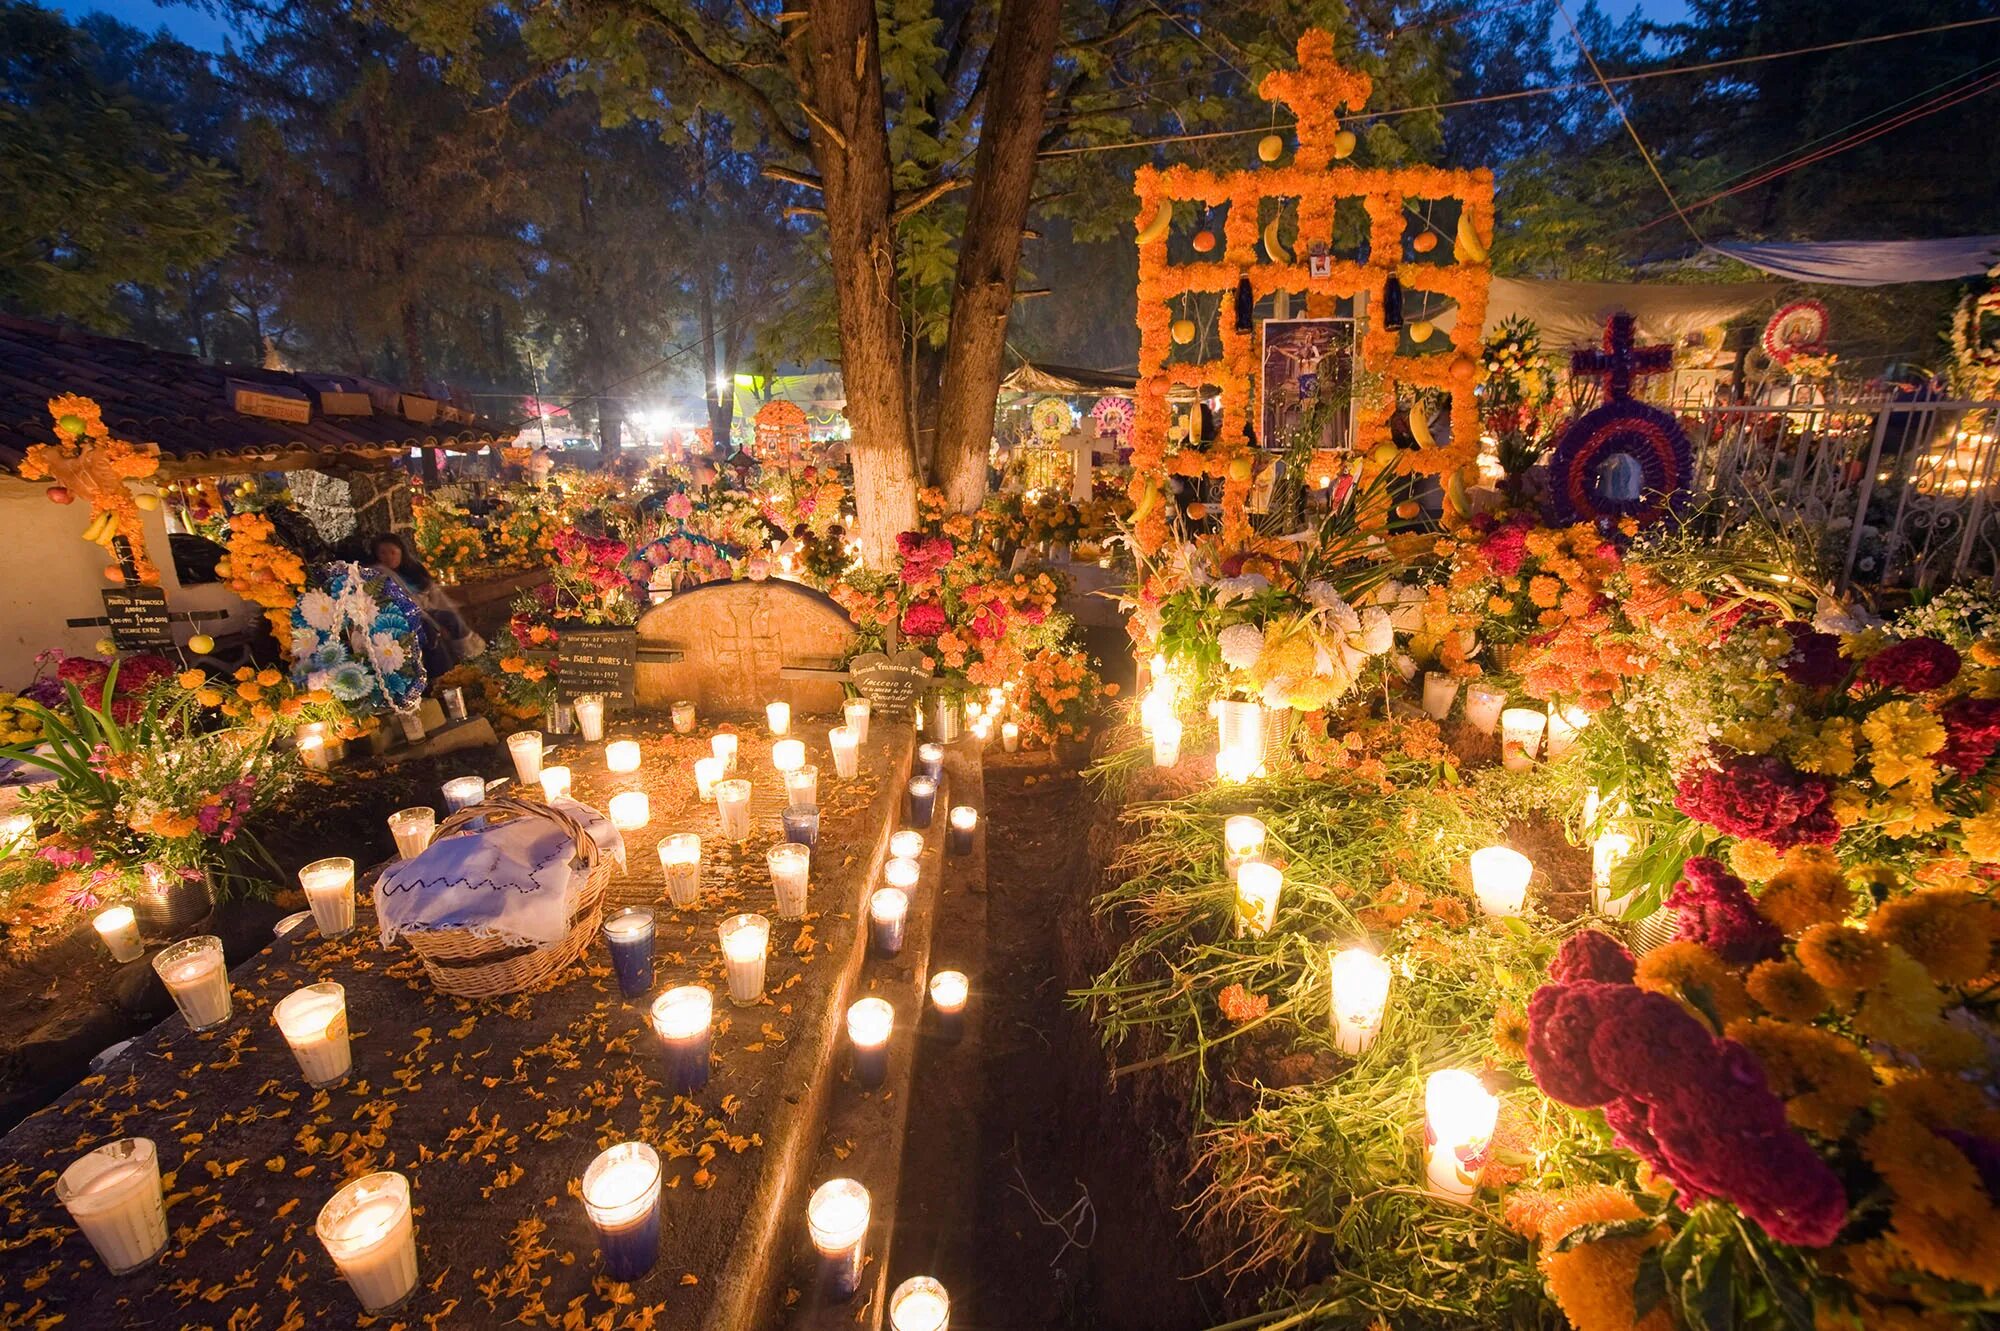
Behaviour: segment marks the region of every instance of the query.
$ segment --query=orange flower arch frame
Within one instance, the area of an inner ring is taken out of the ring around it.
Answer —
[[[1407,199],[1456,199],[1480,246],[1490,244],[1494,221],[1492,172],[1419,167],[1379,169],[1333,165],[1339,108],[1365,105],[1373,80],[1334,62],[1332,35],[1313,28],[1297,44],[1299,69],[1266,75],[1259,94],[1296,109],[1298,145],[1292,164],[1218,173],[1181,165],[1139,168],[1134,186],[1138,201],[1138,325],[1141,337],[1132,437],[1134,475],[1131,487],[1142,548],[1156,551],[1168,538],[1165,505],[1159,502],[1168,474],[1216,476],[1224,481],[1221,510],[1225,542],[1238,543],[1250,533],[1246,505],[1255,468],[1231,466],[1252,453],[1242,437],[1256,393],[1256,332],[1238,332],[1229,317],[1218,320],[1222,354],[1211,360],[1172,362],[1172,301],[1187,294],[1214,293],[1226,299],[1245,275],[1258,299],[1280,292],[1305,292],[1307,317],[1327,316],[1336,300],[1367,295],[1378,310],[1390,275],[1408,290],[1436,293],[1458,305],[1448,353],[1398,355],[1399,332],[1370,323],[1359,347],[1361,367],[1384,373],[1390,383],[1449,391],[1450,443],[1400,452],[1392,466],[1439,475],[1476,458],[1480,433],[1474,389],[1491,273],[1485,262],[1409,262],[1404,259],[1405,204]],[[1296,198],[1298,249],[1310,239],[1330,241],[1339,200],[1360,198],[1371,225],[1365,261],[1335,259],[1326,275],[1315,277],[1304,254],[1290,264],[1259,257],[1260,204]],[[1219,260],[1169,264],[1167,227],[1147,240],[1147,224],[1181,201],[1228,208]],[[1169,393],[1176,387],[1219,387],[1221,405],[1217,438],[1205,447],[1184,447],[1168,459]],[[1357,418],[1356,452],[1366,470],[1380,470],[1367,456],[1374,445],[1390,439],[1389,423],[1396,406],[1394,392]]]
[[[754,419],[753,454],[760,463],[788,468],[798,463],[810,440],[810,427],[804,410],[795,403],[784,399],[774,399],[761,406]]]

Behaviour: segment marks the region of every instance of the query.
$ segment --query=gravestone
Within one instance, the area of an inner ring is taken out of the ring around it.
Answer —
[[[837,714],[844,696],[840,681],[833,679],[787,679],[781,674],[786,667],[836,668],[855,649],[858,632],[833,599],[794,582],[712,582],[677,594],[644,614],[637,625],[639,649],[635,686],[640,708],[664,710],[680,699],[691,699],[703,713],[759,713],[770,700],[788,701],[796,714]],[[660,660],[661,653],[679,653],[678,659]]]
[[[637,639],[633,629],[618,627],[595,627],[557,623],[557,696],[566,701],[593,694],[603,698],[609,712],[628,710],[634,703],[635,660]]]
[[[121,652],[172,651],[175,646],[165,591],[156,586],[136,585],[115,589],[105,589],[102,594],[110,638]]]
[[[931,678],[931,672],[924,665],[923,653],[908,648],[889,655],[879,652],[869,652],[855,658],[849,665],[849,675],[859,693],[869,701],[875,714],[899,720],[910,719],[918,705],[925,682]]]

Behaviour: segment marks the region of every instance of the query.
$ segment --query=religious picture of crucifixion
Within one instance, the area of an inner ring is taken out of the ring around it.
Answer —
[[[1324,385],[1331,387],[1351,381],[1355,325],[1348,319],[1271,319],[1263,321],[1260,390],[1261,416],[1259,443],[1266,449],[1284,451],[1292,445],[1307,405]],[[1315,442],[1315,447],[1338,447],[1345,439],[1344,419],[1335,425],[1336,438]]]

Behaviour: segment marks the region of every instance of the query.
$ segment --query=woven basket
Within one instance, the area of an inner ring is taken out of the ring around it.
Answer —
[[[518,797],[493,798],[451,814],[434,830],[433,843],[480,819],[490,826],[521,818],[541,818],[557,823],[576,843],[576,861],[586,870],[584,883],[576,898],[566,936],[555,944],[540,946],[507,945],[462,929],[405,934],[420,957],[431,980],[444,993],[477,1000],[537,989],[554,981],[591,946],[600,925],[611,876],[611,861],[602,855],[593,837],[570,815],[541,801]]]

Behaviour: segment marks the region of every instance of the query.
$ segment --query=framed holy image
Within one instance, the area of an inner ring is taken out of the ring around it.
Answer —
[[[1351,382],[1355,344],[1355,322],[1349,318],[1264,319],[1261,324],[1259,403],[1261,412],[1258,440],[1266,450],[1286,452],[1303,418],[1307,405],[1322,386]],[[1323,449],[1346,448],[1351,433],[1351,407],[1329,424],[1328,435],[1314,446]]]

